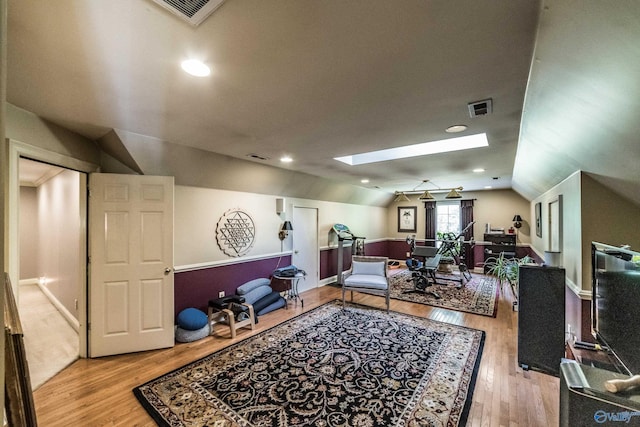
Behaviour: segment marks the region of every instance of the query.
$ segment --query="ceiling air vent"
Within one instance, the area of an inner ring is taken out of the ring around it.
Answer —
[[[219,7],[220,7],[225,0],[151,0],[155,3],[159,5],[191,24],[196,26],[203,22],[205,19]]]
[[[251,154],[247,154],[247,157],[254,158],[252,159],[260,160],[264,161],[269,160],[269,157],[262,156],[254,153],[249,153]]]
[[[492,99],[485,100],[473,102],[468,104],[469,114],[471,118],[479,116],[487,115],[492,113]]]

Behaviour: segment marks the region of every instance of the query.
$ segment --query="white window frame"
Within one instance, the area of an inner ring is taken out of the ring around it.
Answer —
[[[462,229],[461,220],[461,205],[460,201],[456,200],[450,200],[452,201],[446,200],[448,201],[440,201],[436,202],[436,239],[439,232],[442,232],[439,227],[439,216],[440,218],[439,208],[443,206],[458,206],[458,217],[459,219],[458,224],[458,228],[454,232],[456,236],[459,235]],[[439,247],[441,242],[437,242],[437,246]]]

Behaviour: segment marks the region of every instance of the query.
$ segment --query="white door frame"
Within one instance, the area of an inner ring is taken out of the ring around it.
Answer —
[[[82,172],[79,185],[84,185],[80,192],[80,204],[86,207],[86,174],[97,171],[100,166],[95,164],[50,151],[8,138],[9,150],[9,179],[8,198],[9,202],[8,217],[9,228],[7,253],[8,261],[8,273],[14,288],[14,294],[19,298],[17,291],[20,267],[19,262],[20,253],[19,236],[19,201],[20,195],[19,172],[19,158],[23,157]],[[78,291],[79,351],[80,357],[87,357],[87,266],[85,262],[79,266],[80,274],[79,282],[81,285]],[[86,242],[87,238],[86,223],[87,225],[86,208],[80,221],[83,226],[80,231],[82,239]],[[86,245],[81,245],[80,259],[87,260]]]

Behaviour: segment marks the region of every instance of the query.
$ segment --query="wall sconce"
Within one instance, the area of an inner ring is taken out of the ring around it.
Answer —
[[[514,223],[514,227],[517,229],[521,228],[523,220],[519,214],[516,214],[513,218]]]
[[[284,222],[279,232],[279,239],[282,241],[288,236],[289,232],[293,230],[292,225],[290,221],[284,221]]]

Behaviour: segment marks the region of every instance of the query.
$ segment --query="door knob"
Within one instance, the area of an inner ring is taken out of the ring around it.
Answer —
[[[297,250],[295,250],[294,253],[297,254],[300,252]]]
[[[167,268],[166,267],[164,271],[165,275],[171,274],[170,273],[172,272],[172,268],[168,267]]]

